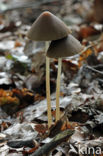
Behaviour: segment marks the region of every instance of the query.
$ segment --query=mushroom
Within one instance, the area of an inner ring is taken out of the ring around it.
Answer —
[[[62,58],[71,56],[76,54],[82,51],[83,49],[83,48],[79,41],[70,34],[68,36],[62,39],[56,40],[51,42],[51,43],[48,49],[47,53],[47,57],[52,58],[57,58],[58,60],[58,71],[57,80],[56,95],[56,120],[57,122],[60,118],[60,111],[59,104],[60,88],[60,78],[61,72]]]
[[[55,40],[56,40],[66,37],[70,32],[71,34],[71,32],[67,26],[57,17],[48,11],[44,11],[36,20],[33,24],[30,30],[28,31],[27,36],[29,39],[37,41],[46,41],[45,51],[47,51],[49,45],[48,41]],[[48,127],[50,127],[52,122],[51,109],[50,92],[50,74],[49,70],[50,62],[48,57],[46,57],[46,89],[47,99],[48,115]]]

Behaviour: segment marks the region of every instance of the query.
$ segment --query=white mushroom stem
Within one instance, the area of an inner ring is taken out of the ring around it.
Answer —
[[[56,120],[57,122],[60,118],[60,109],[59,104],[60,90],[60,78],[61,72],[62,60],[60,57],[58,60],[58,68],[57,81],[56,94]]]
[[[47,102],[47,106],[48,120],[48,127],[49,129],[52,123],[52,118],[51,111],[51,107],[50,94],[50,61],[48,57],[46,55],[46,90]],[[45,50],[47,51],[48,46],[48,42],[46,42],[46,45]]]

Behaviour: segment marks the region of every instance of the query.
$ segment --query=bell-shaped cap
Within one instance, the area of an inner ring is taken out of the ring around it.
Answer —
[[[56,40],[51,42],[50,46],[49,47],[46,55],[51,58],[60,58],[72,56],[82,51],[83,49],[83,47],[77,39],[71,35],[68,35],[68,36],[62,39]]]
[[[46,11],[42,13],[33,24],[29,31],[28,30],[27,36],[29,39],[37,41],[46,41],[55,40],[63,38],[69,34],[67,33],[70,33],[71,32],[67,26],[57,17],[48,11]]]

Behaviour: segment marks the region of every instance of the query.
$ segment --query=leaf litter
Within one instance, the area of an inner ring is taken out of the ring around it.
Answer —
[[[18,4],[16,8],[12,4],[13,0],[8,1],[2,0],[0,3],[0,45],[0,154],[4,156],[9,155],[7,156],[45,155],[64,155],[66,156],[79,155],[79,148],[87,147],[85,148],[93,147],[96,153],[96,148],[100,147],[102,152],[103,152],[103,93],[103,40],[102,41],[103,18],[101,11],[103,7],[101,0],[87,1],[76,1],[72,0],[68,1],[66,0],[61,2],[57,0],[52,0],[48,3],[43,0],[39,4],[35,0],[35,5],[39,6],[38,8],[32,7],[27,0],[21,3],[19,0],[16,1]],[[79,39],[86,48],[84,52],[71,58],[67,58],[62,61],[63,65],[61,79],[60,107],[61,113],[61,119],[55,124],[55,107],[56,100],[55,93],[57,69],[57,60],[52,59],[50,64],[51,68],[50,72],[51,76],[50,78],[51,84],[51,96],[53,120],[52,127],[48,130],[47,123],[47,108],[45,86],[45,46],[44,42],[37,42],[27,41],[26,34],[32,22],[45,8],[49,8],[49,10],[58,15],[69,25],[72,30],[74,35]],[[80,154],[85,156],[85,152]],[[61,10],[57,9],[62,6]],[[23,5],[25,2],[25,10]],[[93,155],[92,150],[90,155]],[[20,8],[24,8],[19,11]],[[102,156],[102,153],[98,155]]]

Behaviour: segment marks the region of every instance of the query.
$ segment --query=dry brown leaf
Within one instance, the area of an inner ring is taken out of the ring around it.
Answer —
[[[39,144],[35,141],[34,142],[34,147],[27,151],[23,151],[24,155],[26,154],[30,154],[34,152],[39,148]]]
[[[100,33],[101,32],[97,30],[92,26],[83,26],[80,28],[79,35],[79,39],[81,40],[90,36],[95,35]]]
[[[46,98],[38,94],[36,94],[34,98],[35,98],[35,101],[41,101],[45,99]]]
[[[48,132],[48,125],[46,124],[38,124],[36,125],[35,126],[35,130],[39,132],[41,134],[45,134],[46,132],[47,130]]]
[[[67,67],[69,71],[70,70],[76,71],[78,68],[79,67],[70,60],[63,60],[63,67],[67,69]],[[65,70],[65,69],[64,68],[64,70]]]
[[[28,151],[23,152],[26,154],[30,154],[36,151],[39,147],[40,146],[37,146],[33,148]]]
[[[21,89],[23,90],[17,89],[13,89],[10,91],[11,90],[7,91],[9,90],[6,91],[2,89],[0,89],[0,104],[1,106],[7,104],[15,104],[19,105],[22,99],[23,101],[22,105],[23,107],[23,103],[29,103],[30,100],[31,103],[34,102],[34,97],[33,93],[29,91],[25,88]]]
[[[16,48],[17,47],[21,47],[22,46],[21,42],[17,41],[16,40],[14,47]]]
[[[92,54],[92,50],[90,49],[88,49],[82,53],[79,58],[78,62],[78,66],[81,67],[82,63],[82,62],[86,60],[88,56]]]
[[[0,131],[6,130],[10,125],[11,127],[11,123],[2,121],[2,123],[0,125]]]
[[[2,88],[0,91],[0,106],[7,104],[12,104],[10,103],[19,104],[20,103],[19,99],[17,97],[13,97],[13,93],[10,91],[4,91]]]
[[[66,123],[65,121],[61,128],[62,131],[68,129],[73,129],[79,125],[75,122],[73,122],[67,121]]]

